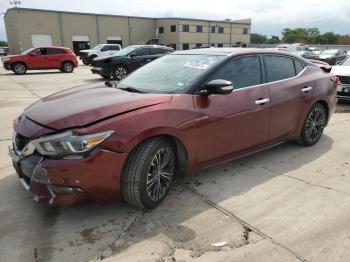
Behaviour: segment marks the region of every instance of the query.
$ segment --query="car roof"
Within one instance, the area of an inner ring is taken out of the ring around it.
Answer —
[[[285,51],[279,51],[275,49],[271,49],[251,48],[203,48],[201,49],[194,49],[182,51],[177,51],[173,54],[180,54],[178,55],[185,54],[211,55],[226,56],[233,56],[247,54],[274,54],[291,56],[296,58],[301,59],[300,57],[292,54]]]
[[[147,47],[158,48],[171,49],[173,48],[161,45],[131,45],[134,47],[138,47],[138,48],[143,47]]]
[[[33,47],[36,48],[50,48],[65,49],[70,49],[68,47],[54,46],[41,46],[37,47]]]

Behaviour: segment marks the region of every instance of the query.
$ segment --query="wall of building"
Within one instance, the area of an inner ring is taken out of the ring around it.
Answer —
[[[189,45],[189,48],[194,48],[198,43],[205,47],[212,43],[217,47],[219,43],[226,47],[232,46],[238,42],[245,43],[250,43],[250,19],[235,21],[213,21],[193,19],[169,18],[147,18],[92,14],[62,12],[58,11],[36,10],[21,8],[14,8],[8,10],[5,16],[5,23],[9,45],[12,53],[18,53],[32,47],[32,34],[42,34],[51,36],[53,45],[61,46],[65,46],[73,49],[72,37],[82,36],[89,39],[91,48],[100,43],[106,43],[108,37],[121,38],[124,47],[133,44],[139,44],[144,43],[153,38],[159,37],[159,44],[167,45],[176,44],[176,49],[181,51],[184,43]],[[189,25],[189,32],[183,32],[183,25]],[[160,26],[164,28],[164,33],[156,33]],[[171,25],[176,25],[176,32],[171,32]],[[218,27],[223,27],[225,32],[221,33],[218,32]],[[215,25],[215,33],[211,33],[210,27]],[[197,26],[202,26],[202,32],[197,32]],[[243,34],[244,27],[248,29],[247,34]]]
[[[158,34],[159,40],[159,44],[165,45],[176,44],[177,48],[179,44],[178,41],[178,34],[179,20],[177,19],[156,19],[156,29],[160,30],[159,29],[159,27],[163,27],[164,29],[164,33],[160,33]],[[171,26],[174,25],[176,26],[176,30],[175,32],[171,32]]]
[[[129,40],[128,18],[126,17],[104,16],[98,16],[99,31],[100,37],[100,43],[106,43],[107,41],[107,37],[121,37],[123,46],[127,46],[130,45]]]

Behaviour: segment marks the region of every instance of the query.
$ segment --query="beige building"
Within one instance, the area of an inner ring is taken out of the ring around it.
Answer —
[[[249,44],[250,40],[251,19],[237,20],[223,20],[221,21],[179,18],[154,18],[97,14],[21,8],[12,8],[8,9],[4,17],[8,42],[11,53],[18,53],[29,48],[34,47],[47,45],[64,46],[68,47],[77,52],[82,49],[87,49],[101,43],[117,43],[125,47],[132,44],[154,44],[171,45],[177,50],[189,49],[202,46],[228,47]]]

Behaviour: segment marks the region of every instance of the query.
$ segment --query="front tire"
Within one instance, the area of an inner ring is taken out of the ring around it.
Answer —
[[[12,66],[12,71],[17,75],[24,75],[26,73],[27,69],[25,64],[21,63],[14,63]]]
[[[327,115],[325,107],[321,104],[317,103],[312,106],[305,119],[304,122],[301,133],[298,143],[304,146],[311,146],[317,143],[321,137],[327,121]]]
[[[118,65],[113,69],[112,74],[113,79],[119,81],[126,77],[128,73],[128,69],[124,66],[122,65]]]
[[[89,65],[90,63],[89,59],[87,58],[82,58],[82,61],[84,65]]]
[[[121,191],[123,199],[128,203],[136,207],[144,209],[150,209],[159,205],[166,196],[172,183],[176,168],[175,150],[172,143],[166,139],[160,137],[145,141],[132,151],[127,160],[121,176]]]
[[[62,64],[61,71],[65,73],[72,73],[74,70],[74,64],[72,62],[66,61],[68,62],[65,62]]]

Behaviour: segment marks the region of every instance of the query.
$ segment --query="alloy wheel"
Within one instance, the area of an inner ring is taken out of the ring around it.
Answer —
[[[116,70],[115,75],[118,80],[120,80],[124,78],[125,76],[126,78],[127,73],[126,69],[122,67],[117,67]]]
[[[325,111],[323,110],[319,107],[315,107],[310,113],[306,122],[305,131],[305,135],[308,140],[312,143],[318,140],[321,136],[323,132],[323,130],[326,124],[326,118]]]
[[[73,69],[73,65],[70,63],[64,63],[63,68],[65,72],[71,72]]]
[[[19,74],[24,74],[26,70],[25,66],[23,64],[19,63],[14,66],[14,71]]]
[[[173,151],[168,145],[158,150],[153,159],[150,166],[147,176],[146,182],[147,194],[150,199],[155,202],[161,200],[166,194],[171,184],[174,175],[175,169],[175,159]]]

